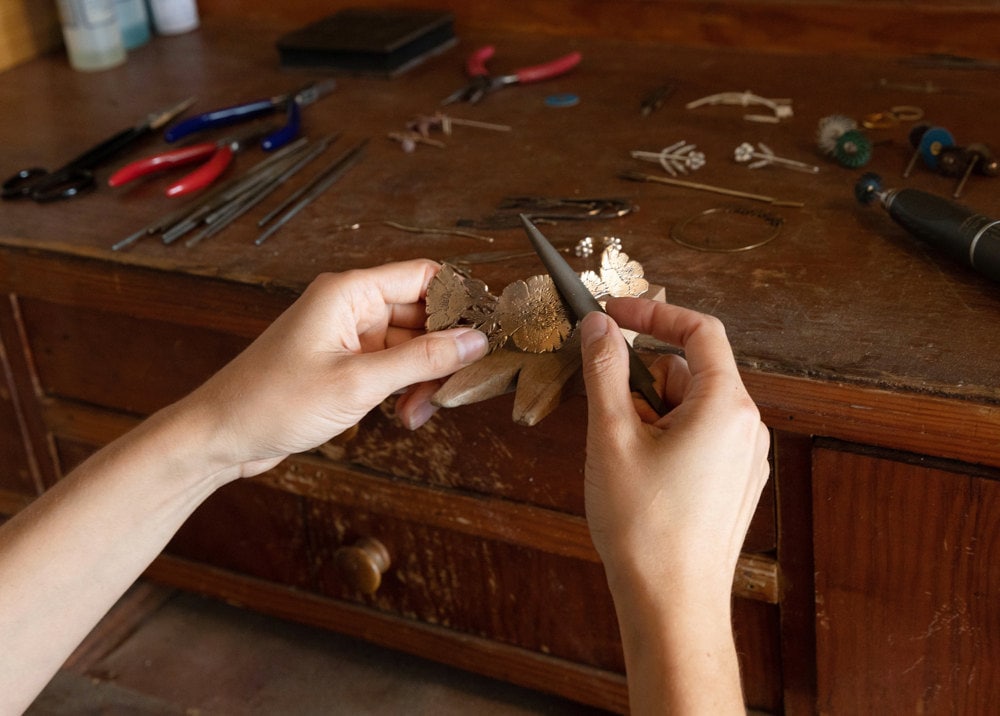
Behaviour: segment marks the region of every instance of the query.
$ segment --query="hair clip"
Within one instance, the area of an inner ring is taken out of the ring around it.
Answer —
[[[690,102],[686,105],[686,109],[693,109],[707,105],[734,105],[746,107],[751,106],[763,106],[768,108],[772,111],[773,115],[749,114],[744,115],[745,120],[758,122],[777,123],[793,115],[792,100],[788,99],[771,99],[759,96],[749,91],[743,92],[726,92],[708,96]]]

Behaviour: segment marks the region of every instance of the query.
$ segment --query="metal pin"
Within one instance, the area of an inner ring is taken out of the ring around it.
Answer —
[[[461,119],[438,113],[438,115],[441,119],[442,127],[442,131],[447,135],[451,135],[451,125],[464,126],[495,131],[507,132],[511,131],[511,126],[474,120]]]
[[[966,163],[962,176],[953,193],[953,198],[960,198],[965,185],[968,179],[974,171],[983,176],[995,177],[1000,171],[1000,165],[990,149],[986,145],[979,143],[972,143],[960,151]],[[944,159],[944,154],[939,158]]]
[[[619,178],[632,181],[664,183],[669,185],[754,200],[778,206],[801,208],[806,206],[801,202],[781,200],[768,196],[739,191],[716,186],[677,179],[634,172],[624,172],[619,174]]]
[[[756,169],[773,164],[808,173],[818,173],[821,169],[817,166],[776,156],[770,148],[763,143],[758,143],[756,149],[750,142],[744,142],[734,149],[734,158],[736,162],[743,163],[750,162],[754,159],[758,160],[749,164],[747,168]]]
[[[425,136],[417,132],[391,132],[387,135],[390,140],[399,142],[405,152],[410,153],[414,151],[417,144],[422,144],[444,149],[446,145],[442,142]]]

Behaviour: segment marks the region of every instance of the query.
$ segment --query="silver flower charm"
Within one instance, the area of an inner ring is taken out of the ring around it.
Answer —
[[[805,163],[776,156],[770,148],[763,143],[758,143],[756,148],[750,142],[742,142],[734,151],[734,160],[739,163],[748,163],[749,169],[756,169],[773,164],[808,173],[819,173],[819,167]]]
[[[696,145],[688,143],[682,140],[662,149],[658,152],[635,150],[631,152],[631,157],[647,161],[658,162],[668,174],[675,177],[679,174],[686,174],[690,171],[695,171],[705,165],[706,158],[704,153],[696,150]]]

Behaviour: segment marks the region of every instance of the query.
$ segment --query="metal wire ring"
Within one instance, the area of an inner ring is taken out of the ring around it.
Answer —
[[[892,111],[884,111],[866,115],[863,119],[862,124],[866,129],[889,129],[899,125],[900,119],[898,115]]]
[[[734,253],[751,250],[765,245],[777,237],[784,222],[783,218],[760,210],[734,205],[727,205],[707,209],[685,219],[671,227],[669,234],[672,240],[685,247],[705,252]],[[760,220],[770,227],[771,231],[760,240],[752,241],[734,246],[713,246],[708,243],[715,235],[700,243],[696,239],[686,235],[697,222],[724,214],[727,215],[742,216]]]
[[[891,107],[890,111],[900,122],[913,122],[918,121],[924,117],[924,112],[922,108],[910,105],[899,105]]]

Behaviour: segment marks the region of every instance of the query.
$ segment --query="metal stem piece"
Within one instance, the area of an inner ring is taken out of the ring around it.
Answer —
[[[662,183],[670,185],[713,193],[759,201],[777,206],[800,208],[804,207],[804,203],[795,201],[781,200],[772,197],[724,188],[695,182],[634,172],[622,172],[619,177],[626,180]]]
[[[773,151],[763,143],[758,143],[756,149],[750,142],[743,142],[734,151],[734,160],[740,163],[747,163],[754,159],[758,160],[748,164],[748,168],[755,169],[773,164],[808,173],[817,173],[821,170],[818,166],[776,156]]]
[[[694,171],[705,165],[706,161],[704,152],[696,151],[696,145],[690,144],[683,140],[662,149],[658,152],[635,150],[630,153],[632,157],[647,161],[658,162],[667,173],[675,177],[679,174],[687,174],[688,170]]]

